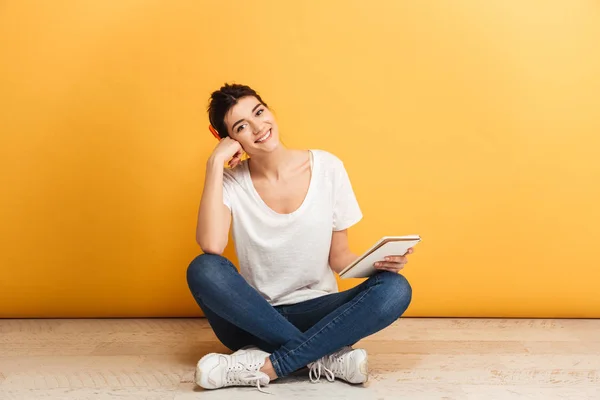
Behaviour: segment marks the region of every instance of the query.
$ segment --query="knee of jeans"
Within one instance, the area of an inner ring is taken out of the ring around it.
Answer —
[[[200,292],[208,285],[218,285],[223,281],[228,268],[234,267],[229,260],[222,256],[211,254],[201,254],[194,259],[189,265],[187,269],[187,280],[189,288],[195,293]]]
[[[406,278],[400,274],[387,271],[383,271],[378,274],[381,287],[381,294],[382,296],[376,310],[380,315],[380,317],[385,319],[389,318],[396,319],[400,317],[407,309],[412,299],[412,287]]]

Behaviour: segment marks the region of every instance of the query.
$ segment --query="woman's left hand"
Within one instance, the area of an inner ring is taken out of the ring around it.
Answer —
[[[413,248],[409,248],[404,256],[394,255],[386,257],[381,261],[375,263],[375,268],[379,270],[384,270],[397,273],[409,262],[407,256],[415,252]]]

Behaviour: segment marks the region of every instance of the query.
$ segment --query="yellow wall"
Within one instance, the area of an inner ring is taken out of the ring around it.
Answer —
[[[418,233],[424,238],[406,271],[416,293],[408,315],[469,316],[547,316],[600,317],[600,46],[600,3],[592,1],[360,1],[252,2],[148,1],[66,1],[56,2],[8,0],[0,8],[0,316],[190,316],[200,314],[187,289],[184,269],[199,250],[194,241],[195,217],[203,183],[205,161],[215,143],[205,126],[208,93],[227,80],[254,85],[275,110],[287,146],[322,148],[344,159],[366,218],[351,231],[351,248],[360,253],[381,235]]]

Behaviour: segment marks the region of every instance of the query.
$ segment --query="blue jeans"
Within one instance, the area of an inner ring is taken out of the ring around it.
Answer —
[[[201,254],[193,260],[187,270],[187,281],[192,294],[207,318],[216,335],[223,344],[234,351],[247,345],[254,345],[271,354],[270,360],[278,377],[283,377],[326,355],[352,344],[390,325],[404,313],[411,301],[412,290],[405,276],[382,270],[351,290],[326,295],[296,304],[273,307],[252,287],[248,284],[229,260],[219,255]]]

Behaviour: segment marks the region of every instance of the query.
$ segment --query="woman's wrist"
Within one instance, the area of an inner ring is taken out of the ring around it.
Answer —
[[[213,154],[208,158],[207,163],[207,168],[216,168],[214,167],[224,168],[224,166],[225,160],[220,157]]]

